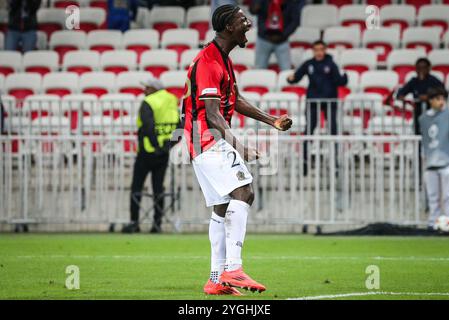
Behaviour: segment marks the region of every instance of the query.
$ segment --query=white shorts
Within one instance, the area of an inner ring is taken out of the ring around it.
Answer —
[[[193,167],[205,199],[207,207],[227,203],[231,200],[230,193],[234,190],[242,186],[252,183],[253,178],[239,153],[227,142],[222,138],[210,148],[196,157],[192,161]]]

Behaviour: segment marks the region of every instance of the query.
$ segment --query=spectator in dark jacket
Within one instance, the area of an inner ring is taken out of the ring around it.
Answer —
[[[288,39],[290,35],[294,32],[299,25],[300,19],[300,13],[301,9],[304,4],[305,0],[253,0],[250,6],[250,11],[252,15],[257,15],[258,35],[256,43],[255,64],[257,69],[267,69],[270,56],[274,51],[279,66],[281,70],[289,70],[291,66],[290,49]]]
[[[346,74],[341,75],[338,67],[330,55],[326,53],[326,44],[322,41],[316,41],[312,46],[314,57],[304,62],[296,71],[288,77],[287,81],[292,84],[300,81],[306,74],[309,79],[309,85],[307,91],[307,98],[312,100],[307,102],[306,117],[306,134],[311,135],[316,128],[321,111],[324,112],[327,122],[330,123],[330,132],[333,136],[337,134],[337,102],[332,100],[338,98],[338,87],[347,85],[348,79]],[[304,174],[307,174],[307,159],[308,161],[307,142],[304,145]],[[323,99],[323,102],[314,101],[313,99]]]
[[[38,27],[37,16],[37,11],[41,4],[41,0],[9,0],[8,5],[9,5],[8,18],[8,30],[6,35],[5,46],[5,50],[17,50],[21,47],[23,52],[34,50],[37,42],[37,31]]]
[[[108,29],[120,30],[123,32],[129,30],[131,21],[135,19],[137,13],[138,1],[136,0],[108,0]]]
[[[430,74],[431,70],[431,62],[426,58],[421,58],[416,61],[416,70],[417,76],[414,77],[409,81],[400,89],[397,94],[397,99],[404,100],[406,95],[412,92],[415,104],[413,120],[414,118],[414,130],[415,134],[420,135],[419,123],[418,118],[423,112],[429,108],[427,101],[428,101],[427,92],[430,88],[435,88],[439,87],[444,89],[444,84],[434,76]]]

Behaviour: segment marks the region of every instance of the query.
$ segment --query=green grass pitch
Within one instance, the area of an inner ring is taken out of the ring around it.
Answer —
[[[183,235],[171,235],[71,234],[1,234],[0,239],[0,299],[223,299],[223,297],[209,297],[202,294],[202,288],[209,275],[209,242],[206,234]],[[295,235],[249,235],[245,240],[244,257],[245,270],[252,277],[266,285],[268,290],[263,293],[248,293],[240,299],[280,299],[321,296],[325,298],[346,299],[449,299],[449,237],[322,237]],[[80,290],[70,290],[65,288],[67,265],[77,265],[80,271]],[[365,272],[368,265],[378,265],[380,273],[380,290],[367,289],[365,283],[368,276]]]

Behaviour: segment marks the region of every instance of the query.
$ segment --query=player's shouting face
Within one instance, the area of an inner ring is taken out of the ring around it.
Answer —
[[[246,16],[241,9],[235,14],[235,16],[230,22],[227,26],[228,31],[231,33],[231,40],[236,42],[239,47],[244,48],[248,40],[246,37],[246,33],[251,29],[252,25],[251,21]]]

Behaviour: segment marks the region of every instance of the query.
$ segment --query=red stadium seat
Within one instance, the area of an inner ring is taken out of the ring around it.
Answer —
[[[428,54],[433,48],[438,48],[440,43],[440,30],[436,28],[416,27],[412,27],[405,30],[403,34],[402,41],[404,47],[409,49],[424,48]]]
[[[97,97],[101,97],[103,95],[114,91],[115,85],[115,74],[111,72],[88,72],[90,73],[85,73],[81,75],[79,83],[80,87],[80,91],[83,93],[88,93],[96,95]]]
[[[152,50],[142,53],[141,60],[139,65],[141,70],[150,71],[155,77],[159,78],[162,73],[166,71],[176,69],[178,64],[177,61],[177,55],[176,51],[172,50],[164,49],[160,49],[156,50]]]
[[[47,74],[43,77],[42,86],[43,93],[56,95],[60,97],[77,92],[78,90],[78,74],[70,72],[56,72]]]
[[[100,60],[100,65],[103,71],[109,71],[115,73],[113,74],[118,74],[122,72],[131,71],[136,69],[137,63],[137,55],[134,51],[128,50],[115,50],[113,51],[107,51],[102,54]]]
[[[421,26],[428,27],[437,27],[441,29],[441,35],[445,33],[448,28],[449,24],[449,5],[425,5],[420,8],[418,15],[418,21]]]
[[[437,49],[439,50],[434,50],[430,52],[428,57],[432,64],[432,70],[434,71],[438,71],[443,73],[445,79],[449,74],[449,49]]]
[[[139,62],[141,56],[145,51],[153,49],[157,49],[159,45],[159,34],[156,30],[148,29],[136,29],[134,30],[130,30],[126,31],[123,35],[123,47],[127,50],[133,50],[137,55]]]
[[[367,14],[365,13],[366,5],[345,5],[340,8],[339,13],[339,21],[342,26],[348,27],[353,26],[357,26],[362,31],[366,29],[366,22]]]
[[[160,79],[164,86],[167,90],[175,95],[180,99],[183,95],[184,94],[185,82],[187,75],[187,71],[183,70],[179,70],[181,71],[168,71],[161,74]]]
[[[381,71],[376,70],[372,71],[368,71],[362,74],[360,81],[360,85],[363,92],[370,93],[376,93],[381,95],[385,98],[392,92],[399,83],[399,78],[397,74],[393,71],[388,70],[386,71]]]
[[[422,7],[420,6],[431,4],[432,2],[432,0],[404,0],[404,4],[412,5],[418,10]]]
[[[97,51],[101,53],[112,50],[119,49],[122,41],[122,33],[117,30],[96,30],[89,33],[86,40],[87,44],[87,48],[91,50]]]
[[[7,76],[5,82],[5,92],[10,95],[15,97],[19,105],[27,96],[38,93],[40,89],[41,85],[41,75],[37,73],[14,73]]]
[[[59,56],[59,63],[62,64],[63,60],[65,54],[70,51],[79,50],[84,48],[86,44],[86,35],[84,32],[64,30],[62,31],[57,31],[53,33],[50,39],[50,49],[56,51]]]
[[[98,8],[91,8],[82,8],[80,12],[80,30],[88,33],[95,30],[106,27],[104,25],[106,21],[106,14],[105,10]]]
[[[2,51],[4,50],[0,51],[0,74],[6,76],[12,73],[20,71],[22,67],[22,56],[20,52],[14,51]]]
[[[408,5],[385,5],[380,10],[380,17],[382,26],[387,27],[399,27],[402,33],[407,27],[413,26],[416,18],[416,10],[414,6]]]
[[[255,92],[262,95],[272,90],[276,87],[276,83],[277,75],[275,71],[269,70],[248,70],[241,73],[240,78],[240,85],[244,91]]]
[[[170,49],[176,51],[178,55],[178,61],[180,61],[181,54],[186,50],[191,49],[197,48],[199,43],[199,34],[197,30],[191,29],[176,29],[172,30],[167,30],[162,36],[161,43],[161,47],[165,49]]]
[[[367,71],[375,68],[377,60],[377,55],[375,51],[370,49],[350,49],[342,52],[341,57],[341,65],[343,69],[348,70],[357,71],[360,75]]]
[[[396,28],[379,28],[381,29],[366,30],[364,33],[362,42],[364,47],[375,50],[377,55],[378,62],[385,62],[388,56],[393,49],[398,47],[400,43],[400,30]]]
[[[95,51],[89,51],[87,50],[83,51],[73,51],[69,52],[64,56],[63,65],[63,70],[67,71],[74,72],[80,75],[86,72],[94,71],[98,69],[100,64],[100,54]]]
[[[158,31],[162,38],[164,32],[171,29],[179,28],[184,24],[185,12],[184,8],[177,6],[164,6],[162,7],[155,7],[151,10],[150,15],[150,27]]]
[[[186,23],[188,28],[194,29],[198,31],[200,40],[205,40],[206,34],[209,29],[210,21],[209,23],[210,17],[210,6],[195,6],[188,9],[186,17]]]
[[[143,93],[143,87],[142,82],[154,76],[150,72],[140,71],[132,71],[130,72],[123,72],[118,75],[116,79],[117,89],[120,93],[127,93],[132,94],[136,97]]]
[[[62,30],[66,18],[64,9],[54,8],[40,8],[37,13],[38,29],[45,32],[48,38],[51,38],[52,33],[59,30]]]
[[[328,44],[329,48],[344,49],[356,48],[359,47],[361,39],[361,34],[359,28],[349,27],[329,27],[324,31],[323,40]]]
[[[58,54],[53,51],[49,51],[40,50],[36,51],[32,51],[26,52],[23,56],[23,67],[26,72],[33,72],[41,74],[42,76],[50,72],[54,71],[58,68],[59,60]]]
[[[302,48],[306,49],[311,48],[313,42],[320,39],[320,29],[316,28],[306,27],[298,27],[293,34],[289,37],[290,47],[293,48]]]
[[[303,77],[299,83],[295,84],[289,84],[287,81],[288,74],[289,75],[295,71],[296,70],[285,70],[287,71],[282,71],[278,74],[277,85],[280,91],[285,92],[295,93],[298,97],[302,97],[306,94],[308,85],[309,83],[308,78],[307,76]]]

